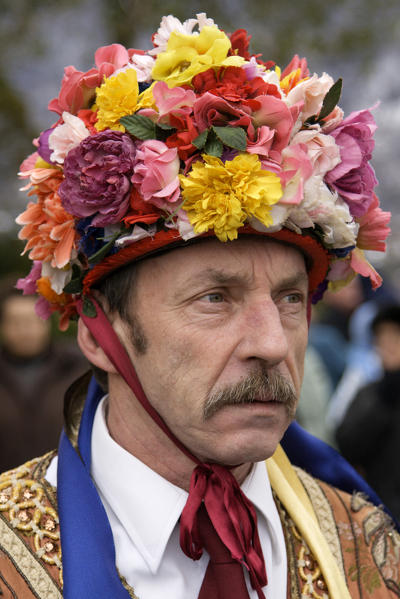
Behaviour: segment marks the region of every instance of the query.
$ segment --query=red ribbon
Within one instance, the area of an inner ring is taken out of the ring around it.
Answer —
[[[201,557],[203,548],[198,529],[198,511],[203,501],[211,521],[221,540],[230,552],[233,559],[244,565],[249,572],[252,587],[257,591],[259,599],[266,599],[261,588],[267,584],[267,577],[262,550],[257,528],[257,518],[254,506],[241,490],[235,478],[227,468],[217,464],[210,464],[202,463],[193,470],[191,479],[188,499],[182,512],[180,524],[180,542],[183,553],[195,560]]]

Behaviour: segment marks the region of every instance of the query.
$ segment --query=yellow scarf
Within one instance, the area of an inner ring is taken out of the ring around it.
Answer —
[[[304,488],[280,444],[273,456],[266,461],[267,468],[271,486],[293,521],[297,529],[306,542],[319,566],[329,591],[329,599],[351,599],[346,583],[340,571],[337,563],[319,526],[318,521],[310,500]]]

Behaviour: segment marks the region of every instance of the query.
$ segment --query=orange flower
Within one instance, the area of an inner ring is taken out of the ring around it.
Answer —
[[[27,241],[24,252],[30,251],[29,256],[31,260],[37,260],[51,263],[51,267],[62,268],[70,261],[72,252],[75,248],[76,235],[73,216],[64,209],[57,191],[63,177],[60,170],[50,169],[41,169],[41,176],[37,177],[38,173],[35,174],[35,184],[28,195],[37,195],[38,199],[37,203],[29,202],[27,209],[16,220],[17,224],[24,225],[19,234],[19,238]],[[32,172],[31,182],[34,176]]]

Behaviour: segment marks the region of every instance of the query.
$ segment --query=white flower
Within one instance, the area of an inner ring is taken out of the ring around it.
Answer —
[[[325,96],[334,83],[334,79],[325,73],[319,78],[315,73],[311,78],[304,80],[299,83],[291,90],[289,92],[286,98],[287,106],[292,106],[298,102],[303,100],[304,104],[301,114],[302,123],[311,116],[316,115],[320,112],[323,100]]]
[[[71,280],[72,276],[72,269],[70,265],[61,269],[57,268],[51,266],[50,262],[42,262],[42,277],[47,277],[50,281],[50,285],[52,290],[59,295],[63,293],[63,290],[66,284]],[[75,255],[73,258],[77,257]]]
[[[318,225],[322,229],[324,237],[324,245],[333,248],[342,248],[355,245],[359,226],[354,220],[350,213],[348,206],[336,193],[332,193],[324,182],[322,176],[313,176],[305,182],[304,189],[304,199],[300,206],[290,211],[288,222],[288,227],[296,230],[311,227]]]
[[[122,237],[118,238],[115,242],[115,244],[118,248],[122,248],[147,237],[151,237],[155,235],[156,231],[156,226],[152,225],[147,229],[145,229],[139,225],[134,225],[131,233]]]
[[[249,222],[250,226],[254,229],[261,232],[272,233],[281,230],[284,224],[287,219],[291,206],[282,205],[278,203],[271,206],[270,211],[270,215],[273,221],[273,225],[266,227],[265,225],[255,218],[250,219]]]
[[[178,227],[179,233],[182,239],[186,241],[197,236],[188,218],[187,214],[184,210],[180,209],[177,214],[176,225]]]
[[[316,175],[324,175],[335,167],[341,161],[340,156],[340,150],[332,136],[321,133],[320,130],[310,129],[308,130],[303,130],[297,133],[292,140],[290,144],[305,144],[307,147],[307,152],[313,166],[313,173]]]
[[[188,19],[183,23],[178,19],[172,15],[165,16],[163,17],[159,28],[154,36],[153,41],[155,47],[147,53],[153,56],[165,51],[167,48],[168,41],[170,36],[173,31],[187,35],[197,35],[199,32],[193,32],[194,27],[199,26],[200,32],[204,26],[210,26],[214,25],[214,20],[206,17],[206,13],[200,13],[196,15],[197,19]]]
[[[64,123],[55,127],[48,139],[50,149],[53,151],[50,157],[51,161],[63,164],[65,158],[69,151],[80,144],[84,139],[90,135],[89,131],[82,120],[78,117],[64,111],[62,116]]]
[[[155,59],[147,54],[134,54],[131,58],[131,62],[136,71],[137,77],[138,82],[151,82],[151,74],[155,61]]]

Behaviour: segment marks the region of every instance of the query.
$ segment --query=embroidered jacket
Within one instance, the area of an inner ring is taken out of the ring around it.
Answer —
[[[43,478],[55,451],[0,476],[0,599],[60,599],[62,595],[62,567],[56,496],[55,490]],[[360,494],[351,496],[315,479],[300,469],[295,469],[311,501],[323,533],[344,575],[352,598],[385,599],[400,597],[400,536],[394,529],[388,517],[378,508],[371,505]],[[329,597],[323,578],[316,561],[282,505],[276,498],[285,537],[288,557],[288,599],[325,599]],[[135,592],[122,581],[133,597]]]

